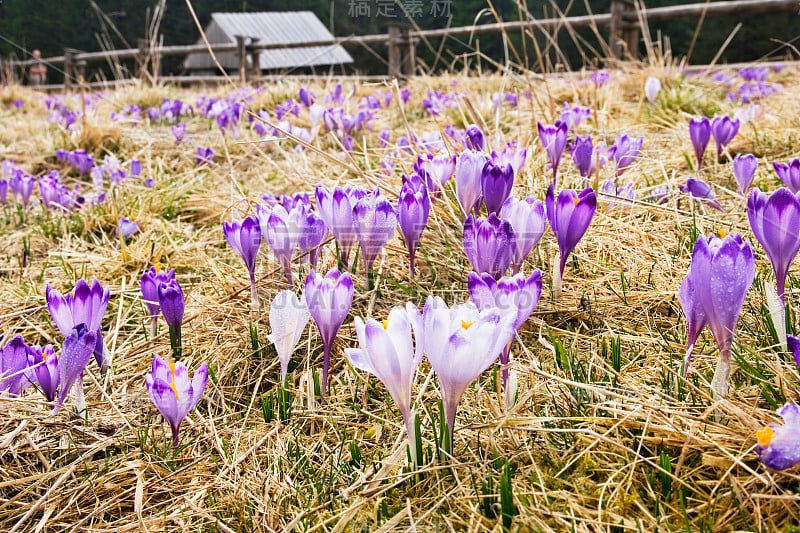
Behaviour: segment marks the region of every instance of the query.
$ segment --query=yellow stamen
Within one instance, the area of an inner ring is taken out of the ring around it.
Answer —
[[[763,429],[758,431],[756,435],[758,440],[758,444],[763,447],[768,446],[774,436],[774,430],[769,426],[765,426]]]
[[[172,380],[170,384],[170,386],[173,390],[175,394],[176,400],[179,400],[178,392],[175,383],[175,364],[173,363],[169,365],[172,375]]]
[[[724,239],[727,236],[728,232],[726,229],[720,229],[719,232],[719,237]]]
[[[577,206],[579,202],[579,198],[577,197],[573,199],[574,202],[575,203],[573,204]]]
[[[462,328],[466,330],[467,330],[476,322],[474,321],[466,321],[462,320],[461,323]]]
[[[161,270],[162,266],[159,262],[155,262],[157,263],[154,263],[154,268],[156,273],[157,273]]]
[[[386,330],[387,328],[388,330],[388,319],[386,319],[381,322],[382,327]]]

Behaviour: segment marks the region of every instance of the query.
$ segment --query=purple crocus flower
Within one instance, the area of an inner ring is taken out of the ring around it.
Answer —
[[[696,199],[710,206],[723,212],[727,212],[723,206],[719,202],[716,198],[715,194],[710,185],[700,179],[689,177],[684,185],[679,186],[680,191],[691,196]]]
[[[455,170],[455,159],[445,152],[438,154],[427,154],[427,157],[423,156],[419,156],[418,163],[414,168],[424,171],[426,185],[433,199],[437,195],[444,185],[452,176]],[[422,177],[423,172],[419,172]]]
[[[305,298],[308,309],[316,324],[323,342],[324,352],[324,357],[321,392],[325,394],[327,387],[330,356],[333,342],[351,307],[354,289],[352,279],[349,273],[341,273],[336,269],[332,269],[323,277],[312,270],[307,276],[305,284]]]
[[[197,146],[196,155],[196,166],[206,165],[210,167],[214,167],[213,159],[216,152],[210,147],[205,148]]]
[[[370,196],[361,199],[353,206],[353,218],[357,235],[361,250],[365,271],[365,283],[369,290],[373,287],[370,273],[374,262],[383,247],[392,237],[398,224],[398,218],[390,202],[380,194],[377,187]]]
[[[354,367],[374,375],[382,382],[399,408],[405,424],[412,461],[417,463],[417,456],[415,426],[415,414],[411,409],[412,394],[411,390],[417,368],[423,357],[422,326],[422,317],[420,311],[409,301],[405,306],[395,306],[390,312],[387,320],[381,323],[371,318],[366,318],[366,323],[359,317],[354,318],[354,325],[359,343],[359,348],[345,348],[345,355]]]
[[[316,99],[316,94],[303,87],[299,89],[298,98],[303,105],[308,108],[313,104]]]
[[[366,195],[366,191],[359,187],[337,187],[332,191],[323,185],[318,184],[315,190],[316,204],[320,214],[326,225],[331,231],[338,245],[343,264],[347,267],[351,248],[356,239],[355,223],[353,217],[353,208],[358,201]]]
[[[157,288],[158,294],[158,299],[162,315],[169,328],[171,345],[175,359],[179,359],[181,355],[181,327],[183,320],[185,308],[185,301],[182,289],[176,280],[173,278],[160,283]]]
[[[616,175],[620,176],[628,169],[638,155],[641,149],[643,141],[643,136],[636,140],[630,137],[625,133],[620,133],[617,137],[610,151],[613,150],[613,157],[617,168]]]
[[[60,380],[60,375],[58,359],[51,344],[43,347],[35,346],[30,346],[27,350],[27,356],[28,366],[32,368],[33,372],[28,378],[35,383],[36,383],[48,402],[54,402],[57,397],[57,393]]]
[[[179,123],[171,126],[171,131],[176,140],[176,145],[180,145],[180,144],[184,137],[186,132],[186,123]],[[198,157],[201,156],[199,148],[198,150]]]
[[[318,216],[310,210],[306,212],[303,227],[298,243],[299,250],[301,254],[307,254],[308,263],[310,268],[315,268],[322,251],[321,245],[324,243],[328,235],[328,229],[322,218]]]
[[[481,190],[487,210],[489,214],[493,213],[498,214],[503,204],[509,196],[514,182],[514,171],[510,164],[501,165],[497,165],[490,161],[485,164],[482,171],[481,180]]]
[[[173,440],[173,447],[177,448],[179,441],[179,429],[184,419],[200,400],[206,388],[208,379],[208,367],[205,362],[195,371],[194,375],[190,380],[188,370],[183,362],[168,364],[156,354],[153,359],[151,370],[145,377],[147,391],[153,403],[170,426]]]
[[[780,188],[769,196],[755,187],[748,198],[747,209],[748,218],[754,235],[764,249],[772,264],[776,279],[777,293],[784,303],[785,283],[788,270],[800,249],[800,193],[793,193],[785,188]]]
[[[137,159],[135,159],[130,162],[130,175],[133,177],[137,177],[141,175],[142,171],[142,163]]]
[[[295,206],[288,211],[283,205],[277,205],[269,210],[260,205],[257,211],[261,227],[261,234],[267,241],[274,254],[281,264],[288,284],[293,285],[293,275],[291,267],[291,263],[300,238],[302,234],[305,220],[305,207],[301,204]]]
[[[481,217],[476,220],[470,214],[465,223],[463,233],[463,241],[465,253],[474,270],[480,274],[489,273],[493,278],[498,279],[502,277],[508,269],[514,256],[516,247],[515,236],[511,225],[508,220],[501,220],[493,213],[487,218]]]
[[[697,161],[697,168],[700,169],[702,165],[703,156],[709,142],[711,133],[711,125],[709,119],[706,117],[702,117],[698,119],[696,118],[691,119],[689,127],[690,138],[693,146]]]
[[[22,205],[27,206],[34,188],[35,182],[35,178],[32,176],[19,169],[15,169],[9,181],[9,187],[16,203],[18,195]]]
[[[633,182],[630,182],[620,187],[616,186],[616,180],[608,180],[603,185],[602,192],[606,197],[607,203],[606,208],[609,212],[621,204],[633,205],[631,204],[636,198],[636,193]]]
[[[470,145],[473,150],[484,150],[485,144],[484,134],[478,126],[474,124],[467,126],[465,133]]]
[[[800,192],[800,159],[795,159],[785,164],[773,162],[773,166],[777,175],[784,184],[787,187],[794,193]]]
[[[429,296],[424,307],[422,322],[422,339],[424,352],[437,375],[445,418],[449,431],[446,449],[452,450],[454,426],[457,407],[470,384],[484,371],[496,361],[503,349],[513,338],[515,317],[511,312],[505,314],[496,308],[488,308],[481,311],[471,302],[449,308],[439,296]]]
[[[567,125],[568,130],[572,130],[578,127],[578,125],[591,115],[591,110],[587,107],[577,106],[573,107],[565,101],[563,104],[563,110],[560,119],[561,122]]]
[[[397,212],[401,231],[409,253],[410,269],[410,279],[414,279],[415,271],[414,267],[416,250],[428,220],[430,209],[430,200],[424,183],[418,175],[413,174],[409,177],[403,176],[403,184],[399,195]]]
[[[540,240],[546,228],[546,220],[545,209],[541,202],[532,197],[522,200],[518,200],[512,196],[505,201],[500,212],[501,219],[509,222],[513,231],[515,246],[512,258],[513,273],[517,274],[527,257]]]
[[[757,170],[758,162],[756,158],[753,154],[741,155],[743,154],[737,154],[734,159],[733,164],[734,175],[737,181],[738,191],[740,195],[744,196],[751,184],[756,171]]]
[[[559,120],[553,125],[544,126],[539,121],[538,128],[539,138],[546,151],[548,163],[553,172],[553,183],[555,186],[557,173],[561,158],[567,143],[568,126]]]
[[[605,71],[594,71],[591,77],[592,82],[596,85],[597,88],[600,88],[606,83],[610,80],[610,74]]]
[[[783,418],[785,424],[769,424],[757,432],[757,453],[762,464],[774,470],[785,470],[800,462],[800,406],[793,403],[787,403],[777,410],[777,414]]]
[[[7,345],[0,349],[0,393],[7,392],[12,396],[19,396],[24,389],[30,384],[29,373],[25,371],[28,366],[28,347],[22,337],[18,335],[11,339]]]
[[[736,325],[746,294],[754,280],[755,270],[754,254],[751,245],[742,241],[739,234],[729,234],[722,238],[700,236],[695,244],[689,272],[686,276],[691,276],[690,289],[686,291],[686,297],[692,297],[694,301],[689,307],[701,306],[720,352],[720,359],[711,385],[716,396],[723,397],[727,394],[730,369],[730,352]],[[693,313],[697,319],[697,313]]]
[[[280,362],[281,372],[281,381],[285,381],[290,359],[308,322],[310,314],[304,298],[302,302],[292,290],[285,290],[278,293],[271,304],[269,312],[269,321],[272,332],[267,337],[268,341],[274,344]]]
[[[475,212],[476,216],[482,200],[482,194],[481,183],[483,170],[490,158],[483,152],[472,150],[465,150],[458,156],[455,169],[456,192],[465,220],[471,211]]]
[[[90,285],[81,278],[73,291],[64,296],[58,291],[47,285],[46,290],[46,297],[48,309],[52,319],[59,331],[67,338],[75,327],[82,324],[95,334],[93,338],[97,341],[94,351],[95,358],[101,369],[101,374],[105,373],[110,362],[106,351],[103,346],[101,324],[109,302],[110,290],[102,286],[98,280],[94,279]]]
[[[85,412],[85,405],[83,391],[83,373],[91,358],[96,345],[100,341],[99,337],[95,332],[88,329],[84,323],[80,323],[71,329],[67,335],[58,361],[60,390],[53,412],[57,414],[70,391],[75,385],[77,407],[79,412]]]
[[[251,303],[253,308],[258,308],[258,299],[255,282],[255,273],[256,261],[261,242],[262,234],[259,219],[255,216],[249,216],[241,221],[223,222],[223,231],[226,239],[230,246],[238,253],[245,263],[249,274],[251,285]]]
[[[527,149],[523,148],[519,148],[517,141],[510,141],[504,149],[499,153],[493,150],[491,156],[492,161],[496,165],[504,165],[508,164],[512,167],[515,177],[519,175],[525,164],[527,153]]]
[[[587,178],[602,168],[608,159],[608,153],[604,142],[598,142],[595,146],[590,136],[586,135],[577,137],[575,142],[570,145],[570,153],[577,168],[580,174],[583,178]]]
[[[161,310],[159,302],[158,289],[161,284],[175,279],[174,269],[169,270],[168,272],[162,269],[160,264],[156,264],[144,273],[140,282],[140,288],[148,313],[151,318],[151,338],[155,337],[158,318]]]
[[[513,330],[517,332],[530,316],[538,303],[542,286],[542,272],[537,269],[527,278],[522,274],[516,274],[512,277],[504,277],[497,281],[488,274],[479,275],[473,272],[469,273],[468,282],[469,292],[472,301],[480,311],[494,307],[505,313],[511,314],[514,318]],[[501,365],[508,365],[511,342],[502,349],[500,360]],[[508,368],[503,368],[503,383],[505,388],[508,380]]]
[[[138,222],[133,221],[126,217],[122,217],[118,222],[118,226],[115,230],[117,234],[117,236],[124,240],[132,236],[138,232],[140,228]]]
[[[738,132],[740,124],[739,119],[732,119],[727,115],[719,116],[715,115],[711,124],[711,132],[717,146],[717,158],[721,155],[723,148],[728,145]]]
[[[4,179],[5,178],[0,178],[0,205],[4,206],[6,205],[9,186],[8,180]]]
[[[567,259],[587,230],[595,213],[597,202],[596,195],[590,187],[579,192],[572,189],[561,190],[556,200],[552,184],[548,189],[546,196],[546,212],[549,223],[556,237],[560,250],[560,261],[558,275],[554,283],[554,292],[557,296],[559,292]]]

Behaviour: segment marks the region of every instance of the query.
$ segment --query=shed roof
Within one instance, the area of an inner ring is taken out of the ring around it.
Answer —
[[[216,13],[212,13],[212,21],[206,29],[206,36],[210,43],[235,43],[235,36],[240,35],[257,40],[262,44],[295,44],[333,40],[333,36],[311,10],[292,12]],[[260,69],[265,70],[352,63],[353,59],[341,45],[265,50],[260,53]],[[215,69],[215,65],[209,54],[194,54],[187,57],[183,67],[190,70]],[[229,52],[215,54],[223,68],[232,69],[237,67],[235,54]]]

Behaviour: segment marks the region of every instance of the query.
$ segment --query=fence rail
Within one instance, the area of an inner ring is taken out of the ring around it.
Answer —
[[[731,0],[688,4],[647,9],[641,0],[611,0],[611,13],[541,19],[529,18],[523,21],[505,22],[426,30],[417,30],[401,25],[391,25],[387,34],[339,37],[329,40],[291,44],[246,42],[246,37],[238,36],[235,43],[219,43],[150,47],[148,40],[140,39],[138,48],[91,52],[66,49],[64,55],[36,60],[4,60],[0,70],[13,73],[15,68],[24,68],[42,62],[51,65],[64,65],[64,88],[69,89],[76,78],[83,75],[86,64],[91,61],[135,59],[141,76],[164,80],[175,79],[182,81],[195,80],[202,82],[204,78],[227,79],[219,76],[185,76],[159,77],[157,72],[146,73],[146,64],[160,64],[159,57],[178,55],[233,52],[237,55],[239,80],[244,83],[256,79],[269,79],[258,72],[250,72],[246,67],[248,55],[253,66],[257,66],[260,52],[269,50],[325,46],[384,45],[388,48],[389,77],[413,76],[416,70],[415,45],[421,39],[442,38],[453,36],[552,29],[567,26],[575,27],[602,26],[609,28],[608,41],[611,55],[621,59],[626,55],[635,57],[641,25],[649,22],[702,16],[737,15],[748,15],[800,9],[800,0]],[[55,88],[60,86],[52,85],[45,88]]]

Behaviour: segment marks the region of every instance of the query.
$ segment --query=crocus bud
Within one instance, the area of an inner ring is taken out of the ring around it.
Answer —
[[[255,284],[255,273],[256,261],[261,242],[262,234],[259,219],[255,216],[248,216],[242,221],[223,222],[223,231],[226,239],[229,244],[240,256],[244,261],[249,274],[251,285],[251,301],[254,308],[258,308],[258,299]]]
[[[485,145],[484,134],[477,125],[473,124],[466,127],[466,135],[473,150],[484,150]]]
[[[604,142],[600,142],[595,145],[589,135],[578,136],[575,142],[570,145],[570,152],[574,162],[580,174],[583,178],[587,178],[592,175],[603,166],[607,161],[609,156]]]
[[[7,345],[0,349],[0,393],[7,391],[12,396],[19,396],[21,393],[30,383],[29,377],[25,371],[28,366],[28,349],[27,345],[21,336],[17,335],[11,339]]]
[[[400,192],[397,210],[400,228],[409,253],[410,269],[410,279],[414,278],[414,267],[416,250],[428,220],[430,209],[430,202],[426,187],[418,175],[413,174],[409,177],[403,177],[403,185]]]
[[[706,117],[702,117],[698,119],[695,118],[691,119],[689,127],[690,138],[693,146],[697,161],[697,168],[700,169],[702,165],[703,156],[709,142],[711,133],[711,127],[709,119]]]
[[[307,260],[310,267],[315,268],[322,251],[321,245],[324,243],[328,235],[328,229],[324,221],[312,211],[308,211],[305,216],[305,220],[301,234],[298,243],[299,250],[301,254],[307,254]]]
[[[168,364],[159,356],[155,354],[150,372],[145,377],[147,392],[153,403],[170,426],[173,440],[173,447],[177,447],[179,442],[179,432],[181,424],[190,411],[196,406],[202,396],[207,385],[208,377],[208,367],[205,362],[195,371],[194,376],[190,379],[187,367],[181,362]]]
[[[185,307],[184,295],[180,286],[174,278],[158,285],[158,296],[161,312],[169,328],[171,345],[175,359],[179,359],[181,355],[181,327],[183,319]]]
[[[511,195],[504,203],[500,213],[501,219],[509,222],[513,230],[515,246],[512,258],[513,274],[518,273],[525,260],[540,240],[546,228],[546,217],[543,204],[533,197],[522,200],[518,200]]]
[[[463,240],[465,254],[477,273],[489,273],[493,278],[498,279],[504,275],[511,263],[516,246],[514,233],[510,223],[506,220],[501,220],[493,212],[488,218],[482,217],[474,220],[471,214],[464,225]]]
[[[691,196],[696,199],[710,206],[723,212],[727,212],[717,199],[713,190],[709,184],[697,178],[689,177],[684,185],[679,186],[680,191]]]
[[[323,342],[324,350],[324,362],[322,378],[322,391],[323,395],[327,389],[329,362],[333,342],[351,307],[354,289],[352,279],[349,273],[341,273],[336,269],[332,269],[323,277],[312,270],[306,278],[305,287],[305,298],[308,309],[316,324]]]
[[[785,188],[780,188],[769,196],[756,188],[750,194],[747,204],[747,214],[753,234],[762,246],[771,262],[775,274],[777,287],[777,294],[784,302],[785,283],[788,270],[800,250],[800,193],[793,193]]]
[[[661,89],[661,83],[659,79],[652,77],[648,77],[645,83],[644,91],[647,98],[650,104],[654,104],[657,97]]]
[[[356,231],[362,254],[365,271],[365,283],[368,288],[372,287],[370,272],[374,262],[383,247],[393,236],[398,223],[397,215],[388,200],[380,194],[377,187],[368,198],[363,198],[358,201],[353,208],[353,217]]]
[[[800,159],[795,159],[786,164],[782,164],[774,161],[773,166],[778,176],[785,186],[789,188],[794,193],[800,192]]]
[[[36,383],[49,403],[56,400],[60,377],[60,373],[58,364],[58,360],[51,344],[43,347],[35,346],[28,347],[27,354],[28,366],[33,368],[32,380]]]
[[[728,145],[738,132],[740,124],[738,119],[732,119],[727,115],[719,116],[715,116],[711,124],[711,132],[717,146],[717,156],[720,156],[724,147]]]
[[[740,195],[744,196],[751,184],[759,163],[753,154],[741,155],[743,154],[737,154],[734,159],[733,164],[734,175],[737,181],[738,191]]]
[[[476,212],[476,216],[482,200],[481,182],[483,170],[489,158],[485,153],[473,150],[466,150],[458,156],[455,169],[456,191],[464,219],[472,211]]]
[[[695,244],[689,274],[692,279],[692,288],[696,301],[695,305],[702,305],[710,328],[715,339],[720,353],[720,358],[712,383],[712,388],[716,397],[723,397],[727,394],[730,369],[730,353],[737,322],[747,293],[754,279],[755,271],[755,262],[752,247],[737,234],[729,234],[724,238],[706,237],[701,235]],[[718,290],[719,287],[726,287],[724,291]]]
[[[558,169],[562,155],[567,143],[568,128],[566,124],[558,120],[554,125],[543,126],[539,121],[538,126],[539,137],[542,144],[546,151],[548,166],[553,170],[553,183],[555,184]]]
[[[285,380],[289,362],[292,354],[310,318],[310,314],[304,298],[299,299],[292,290],[286,290],[278,293],[271,304],[269,312],[269,320],[272,333],[266,337],[270,342],[274,344],[280,361],[281,371],[281,381]]]
[[[493,213],[498,214],[504,202],[510,195],[514,180],[514,172],[510,164],[501,165],[497,165],[490,161],[485,164],[482,171],[481,182],[481,190],[487,210],[489,214]]]
[[[91,359],[97,340],[97,336],[95,332],[88,330],[85,324],[81,323],[74,327],[66,337],[58,363],[60,388],[57,402],[54,408],[54,413],[58,412],[74,384],[75,386],[77,403],[79,411],[83,411],[83,390],[82,377],[85,369]]]
[[[559,280],[563,279],[563,274],[567,259],[585,233],[589,226],[596,210],[596,195],[590,187],[579,192],[572,189],[564,189],[555,197],[553,186],[551,185],[548,190],[546,197],[546,212],[549,223],[556,237],[560,249]]]

